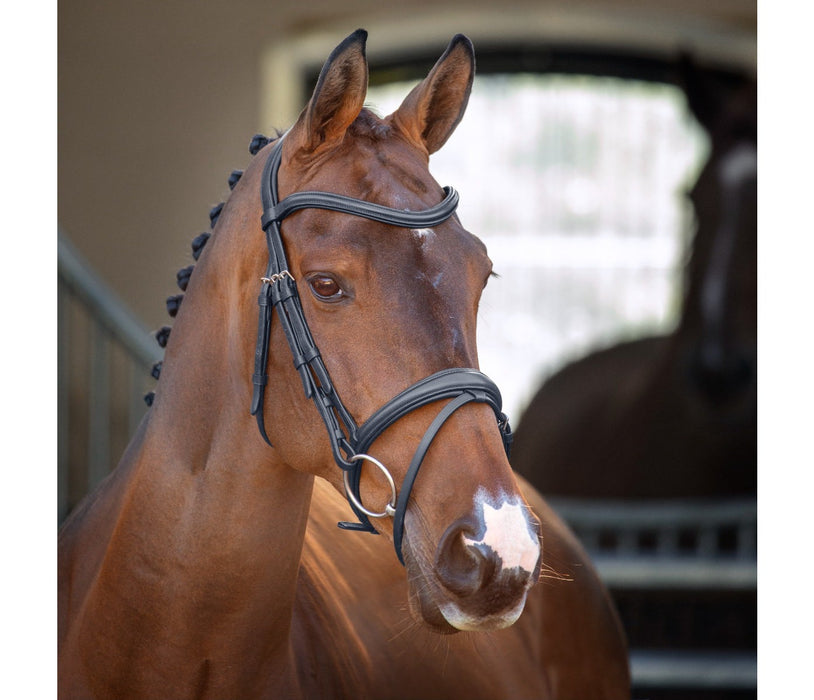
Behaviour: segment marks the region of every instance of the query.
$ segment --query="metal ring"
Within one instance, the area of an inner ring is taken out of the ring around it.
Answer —
[[[355,462],[359,460],[363,460],[373,463],[384,474],[390,486],[392,495],[390,502],[385,506],[385,510],[379,514],[366,509],[352,492],[349,485],[349,470],[343,470],[343,478],[344,486],[347,498],[362,512],[369,517],[378,518],[390,516],[391,517],[395,515],[395,507],[397,499],[396,487],[391,474],[383,464],[372,456],[362,453],[351,456],[348,460],[350,462]]]

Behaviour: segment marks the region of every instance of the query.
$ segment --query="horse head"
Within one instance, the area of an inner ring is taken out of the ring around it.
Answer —
[[[337,461],[347,467],[355,455],[337,453],[337,443],[347,446],[357,425],[362,434],[372,418],[406,391],[408,400],[425,381],[435,388],[469,372],[479,386],[455,392],[465,398],[438,420],[450,402],[443,392],[427,395],[411,409],[388,419],[369,438],[350,493],[365,512],[398,516],[365,518],[371,530],[396,540],[409,580],[411,609],[418,618],[439,631],[494,629],[511,625],[522,612],[527,592],[540,575],[540,524],[527,506],[509,464],[499,421],[499,394],[477,370],[476,319],[480,295],[493,270],[484,245],[448,210],[432,225],[396,225],[324,206],[324,198],[337,197],[355,207],[381,207],[396,214],[432,211],[454,197],[429,175],[429,157],[446,142],[464,113],[474,77],[474,54],[470,41],[457,35],[434,67],[392,115],[381,118],[364,106],[368,75],[364,31],[358,30],[338,46],[325,63],[310,100],[291,130],[259,151],[235,187],[191,279],[188,298],[208,284],[218,289],[217,307],[203,311],[227,326],[229,366],[234,375],[235,405],[247,409],[252,398],[271,447],[264,445],[256,428],[249,439],[260,445],[269,468],[325,478],[343,495],[350,487]],[[259,222],[280,228],[287,269],[262,274],[269,256]],[[260,198],[271,176],[280,207],[316,192],[318,201],[277,215]],[[258,350],[249,342],[258,332],[256,300],[261,281],[276,312],[268,311],[270,331],[261,317]],[[320,357],[319,366],[302,356],[292,366],[291,336],[299,333]],[[285,317],[281,297],[297,296],[304,322]],[[342,435],[324,426],[347,413]],[[267,390],[258,392],[251,377],[267,375]],[[409,469],[420,449],[420,475]],[[316,392],[323,398],[320,411],[308,398]],[[289,284],[290,292],[277,292],[277,283]],[[396,508],[393,491],[406,496]],[[261,347],[267,332],[268,358]],[[243,426],[253,421],[246,409]]]
[[[687,272],[687,295],[682,326],[700,329],[700,339],[691,359],[691,375],[702,392],[713,402],[725,401],[742,395],[754,381],[756,354],[757,203],[757,85],[750,79],[733,84],[702,72],[687,59],[683,65],[683,80],[690,110],[709,135],[711,146],[710,156],[689,194],[695,211],[697,228]]]

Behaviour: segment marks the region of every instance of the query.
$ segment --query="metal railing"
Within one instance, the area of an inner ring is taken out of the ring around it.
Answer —
[[[550,504],[566,521],[586,548],[612,595],[690,593],[737,596],[757,591],[757,505],[755,500],[634,502],[552,499]],[[630,652],[633,687],[662,688],[679,688],[687,690],[752,690],[757,688],[757,651],[749,649],[681,648],[662,649],[634,648]]]
[[[58,521],[62,521],[77,502],[109,473],[122,446],[134,432],[146,409],[142,394],[149,385],[150,369],[163,355],[153,336],[108,286],[99,278],[60,229],[58,238]]]
[[[551,498],[552,507],[568,522],[592,557],[607,584],[615,588],[630,588],[645,584],[664,588],[747,589],[756,587],[757,504],[753,498],[721,501],[666,501],[645,502],[581,501]]]

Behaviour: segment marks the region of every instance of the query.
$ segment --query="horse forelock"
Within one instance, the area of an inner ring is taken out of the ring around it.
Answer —
[[[379,141],[388,138],[391,134],[392,130],[389,124],[385,121],[369,107],[365,107],[350,126],[348,131],[355,137],[368,138],[375,141]]]

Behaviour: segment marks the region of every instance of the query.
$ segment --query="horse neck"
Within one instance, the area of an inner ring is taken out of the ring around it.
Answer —
[[[223,275],[222,265],[207,266],[205,254],[196,268],[170,337],[155,400],[139,441],[119,467],[121,507],[103,558],[97,589],[100,595],[139,602],[134,619],[121,620],[121,627],[137,637],[139,621],[162,625],[175,644],[214,645],[213,638],[230,639],[229,647],[254,658],[260,646],[266,658],[278,658],[268,647],[286,646],[297,575],[314,477],[288,468],[262,440],[249,413],[251,356],[254,337],[248,327],[247,310],[257,293],[236,301],[235,274]],[[232,627],[224,628],[223,620],[231,621]]]

